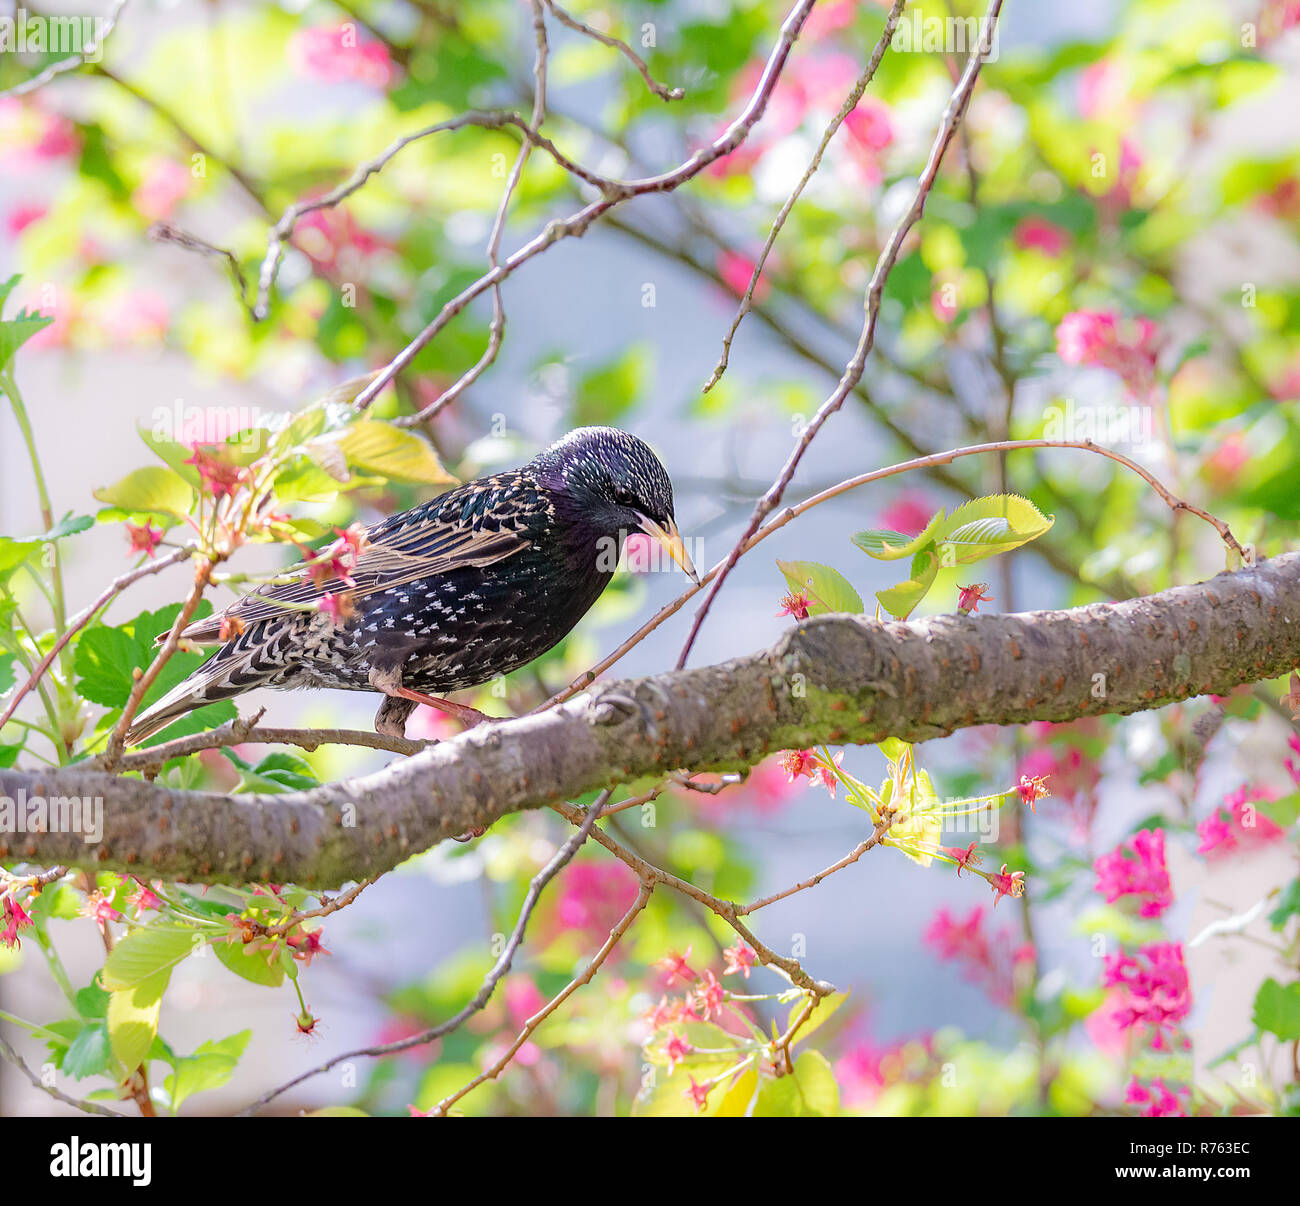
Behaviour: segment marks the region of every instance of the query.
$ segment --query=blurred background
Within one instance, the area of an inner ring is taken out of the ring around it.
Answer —
[[[465,110],[532,105],[531,6],[519,0],[208,4],[127,0],[99,59],[22,94],[8,93],[60,54],[0,54],[0,279],[20,273],[7,314],[20,306],[55,321],[19,354],[16,374],[58,513],[96,514],[92,493],[152,459],[136,429],[212,439],[298,407],[386,361],[486,268],[485,247],[519,139],[473,128],[414,141],[341,205],[313,212],[296,224],[263,322],[248,315],[269,230],[291,203],[327,192],[397,138]],[[1091,437],[1120,450],[1225,520],[1265,555],[1294,548],[1300,341],[1300,38],[1292,5],[1185,0],[1072,7],[1009,2],[960,137],[892,276],[863,384],[814,444],[787,498],[923,452],[1014,436]],[[1129,1083],[1151,1079],[1145,1044],[1114,1020],[1106,959],[1144,942],[1176,942],[1192,981],[1177,1033],[1178,1060],[1158,1056],[1162,1084],[1195,1087],[1200,1108],[1280,1109],[1292,1053],[1252,1020],[1255,991],[1265,977],[1295,978],[1294,917],[1269,918],[1297,863],[1282,806],[1277,838],[1228,845],[1199,830],[1243,786],[1283,804],[1295,793],[1285,712],[1247,691],[1127,719],[967,733],[920,746],[918,756],[946,795],[1006,790],[1021,773],[1046,774],[1050,795],[1032,816],[1016,802],[979,838],[993,867],[1026,868],[1029,891],[993,910],[986,884],[882,850],[756,917],[756,934],[815,975],[851,992],[816,1039],[852,1112],[1098,1112],[1145,1108]],[[761,121],[744,145],[674,194],[633,199],[582,236],[551,247],[507,279],[504,338],[496,362],[423,429],[444,465],[461,480],[527,460],[541,446],[583,422],[625,426],[655,446],[674,479],[682,530],[702,567],[722,559],[851,353],[879,248],[908,202],[966,49],[949,44],[952,27],[925,25],[983,7],[908,6],[906,36],[939,28],[938,43],[895,44],[775,243],[719,385],[704,392],[769,227],[874,46],[888,7],[821,0]],[[177,1051],[250,1028],[249,1046],[233,1076],[182,1111],[224,1112],[344,1049],[399,1036],[442,1020],[469,998],[509,929],[528,879],[567,835],[550,813],[512,817],[455,849],[440,845],[370,887],[324,924],[328,954],[302,970],[304,996],[320,1023],[309,1037],[288,985],[267,990],[193,957],[177,969],[160,1030]],[[1056,518],[1042,540],[972,571],[989,579],[981,611],[1073,606],[1198,580],[1225,568],[1215,531],[1179,516],[1119,466],[1079,451],[970,458],[838,497],[772,537],[739,565],[704,626],[693,665],[749,653],[775,641],[791,624],[776,558],[837,567],[872,609],[896,567],[866,557],[849,542],[864,527],[917,532],[938,508],[985,493],[1022,493]],[[788,7],[772,0],[572,4],[572,16],[628,41],[657,80],[686,94],[669,103],[617,51],[550,16],[546,131],[572,157],[612,176],[650,174],[681,162],[743,108]],[[469,1113],[627,1113],[643,1078],[644,1013],[666,989],[652,965],[672,950],[720,973],[724,929],[661,891],[616,955],[526,1046],[501,1079],[459,1105]],[[426,1108],[467,1081],[577,969],[625,909],[630,879],[601,851],[583,855],[553,885],[515,970],[485,1013],[446,1043],[310,1079],[275,1110],[358,1104],[373,1113]],[[651,858],[724,898],[755,899],[821,870],[869,833],[869,821],[771,761],[720,795],[665,794],[647,825],[631,810],[610,823]],[[624,573],[570,639],[535,667],[512,677],[507,697],[475,702],[499,714],[532,706],[612,648],[682,589],[676,573]],[[436,400],[488,347],[490,298],[448,325],[375,408],[384,417]],[[1140,829],[1162,829],[1172,901],[1154,917],[1104,894],[1092,865]],[[530,159],[502,235],[506,255],[589,196],[542,153]],[[272,724],[369,728],[376,701],[369,694],[262,692],[239,701]],[[119,523],[100,523],[64,543],[70,607],[80,608],[137,557]],[[34,942],[0,956],[0,1010],[43,1024],[60,1014],[62,998]],[[16,423],[0,408],[0,533],[42,530],[30,466]],[[430,496],[432,488],[396,482],[301,508],[329,523],[368,522]],[[84,918],[52,922],[52,937],[74,983],[86,983],[104,956],[101,934]],[[689,604],[611,673],[651,673],[673,664],[691,622]],[[104,619],[115,625],[180,599],[190,582],[183,568],[143,580]],[[0,1065],[0,1110],[27,1115],[64,1109]],[[323,778],[363,773],[389,760],[360,750],[324,749],[307,760]],[[149,236],[156,223],[231,250],[250,284],[243,298],[221,257]],[[944,571],[918,614],[955,609],[970,574]],[[845,750],[845,767],[870,784],[886,773],[876,748]],[[241,775],[220,755],[203,756],[205,781],[235,791]],[[287,565],[292,547],[251,546],[239,569]],[[39,1041],[6,1027],[35,1068],[52,1058]],[[411,735],[453,730],[421,709]],[[73,1096],[106,1086],[53,1071]],[[1203,750],[1189,736],[1212,710],[1217,723]],[[15,586],[37,617],[43,603],[32,586]]]

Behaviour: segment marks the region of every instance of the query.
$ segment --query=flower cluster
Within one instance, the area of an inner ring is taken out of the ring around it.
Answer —
[[[1181,943],[1159,942],[1145,945],[1134,954],[1121,953],[1107,956],[1102,981],[1104,987],[1115,989],[1114,1019],[1122,1029],[1149,1032],[1153,1048],[1164,1050],[1174,1029],[1186,1018],[1191,1006],[1190,987]]]
[[[1119,375],[1133,395],[1140,400],[1149,401],[1155,382],[1155,367],[1160,344],[1160,329],[1146,316],[1127,321],[1112,311],[1083,311],[1067,313],[1055,330],[1058,355],[1066,364],[1103,367]]]
[[[1032,977],[1036,951],[1030,943],[1016,943],[1012,927],[1007,925],[992,933],[987,931],[985,907],[977,905],[963,918],[957,919],[945,907],[938,910],[924,934],[924,941],[936,951],[941,959],[959,963],[965,979],[982,987],[994,1002],[1009,1007],[1027,987]]]
[[[1139,915],[1145,918],[1160,917],[1172,903],[1172,892],[1165,856],[1165,835],[1163,829],[1143,830],[1122,842],[1114,851],[1097,859],[1094,866],[1097,877],[1096,890],[1104,895],[1108,904],[1127,896],[1137,897]]]
[[[1266,844],[1283,837],[1283,830],[1255,808],[1254,803],[1275,799],[1275,793],[1269,788],[1243,785],[1225,797],[1224,804],[1196,827],[1201,841],[1197,852],[1210,857],[1220,857],[1248,847]]]

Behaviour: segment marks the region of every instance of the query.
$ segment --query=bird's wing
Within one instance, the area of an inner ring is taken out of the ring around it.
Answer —
[[[326,593],[349,594],[355,599],[461,568],[488,566],[515,554],[530,544],[529,534],[515,526],[528,508],[519,486],[501,483],[498,479],[485,479],[480,483],[471,483],[413,511],[394,516],[366,530],[367,543],[350,572],[351,584],[338,576],[317,582],[306,571],[288,583],[269,585],[238,600],[223,612],[191,625],[182,636],[198,643],[219,641],[223,620],[234,618],[246,625],[294,610],[313,608]]]

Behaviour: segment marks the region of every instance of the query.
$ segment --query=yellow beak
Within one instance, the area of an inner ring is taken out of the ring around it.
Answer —
[[[657,540],[673,560],[691,579],[697,586],[701,584],[699,576],[686,550],[684,542],[674,522],[670,518],[666,529],[650,518],[638,512],[641,527],[643,531]]]

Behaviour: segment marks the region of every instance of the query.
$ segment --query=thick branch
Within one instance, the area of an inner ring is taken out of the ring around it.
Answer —
[[[1249,569],[1139,599],[1069,610],[981,616],[942,615],[908,623],[879,623],[860,616],[825,616],[802,623],[769,649],[719,665],[606,684],[549,711],[477,728],[369,776],[284,795],[237,795],[181,791],[103,773],[62,770],[0,772],[0,796],[103,796],[103,841],[91,847],[76,833],[0,833],[0,859],[89,866],[210,882],[274,880],[326,887],[376,875],[435,843],[517,812],[674,769],[736,771],[776,750],[820,743],[868,743],[893,735],[918,742],[974,725],[1070,720],[1086,715],[1125,714],[1282,675],[1300,663],[1300,554],[1287,554]]]

